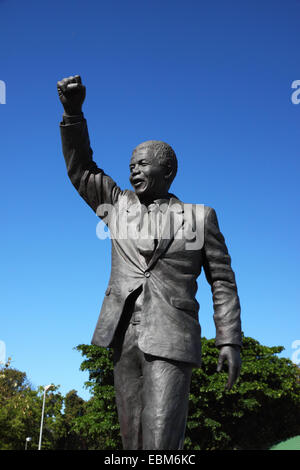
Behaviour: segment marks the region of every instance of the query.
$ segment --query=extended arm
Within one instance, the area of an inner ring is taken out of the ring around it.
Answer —
[[[82,112],[82,106],[86,92],[79,76],[65,78],[57,83],[58,93],[64,108],[63,120],[60,126],[63,152],[69,178],[79,193],[95,212],[100,204],[114,204],[120,195],[121,191],[115,182],[99,168],[93,160],[93,152],[90,146],[90,143],[86,120],[84,118]]]
[[[240,359],[240,348],[242,344],[241,332],[240,305],[234,273],[231,267],[231,259],[228,252],[223,235],[220,231],[216,214],[214,209],[207,207],[205,217],[205,239],[203,253],[204,251],[204,268],[207,280],[211,286],[213,296],[214,312],[214,320],[216,328],[216,346],[220,348],[220,352],[218,364],[218,372],[222,369],[224,361],[227,360],[229,368],[229,376],[226,388],[230,389],[239,376],[241,362]]]

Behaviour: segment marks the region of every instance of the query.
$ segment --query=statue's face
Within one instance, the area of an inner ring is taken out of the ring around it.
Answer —
[[[168,191],[168,185],[165,176],[166,172],[166,168],[160,164],[156,158],[153,155],[151,148],[144,147],[135,151],[131,159],[129,167],[130,167],[130,181],[136,193],[140,199],[152,199],[164,196]]]

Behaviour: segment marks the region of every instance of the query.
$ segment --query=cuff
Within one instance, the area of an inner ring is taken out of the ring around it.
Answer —
[[[83,121],[84,119],[83,113],[81,113],[77,115],[68,115],[65,113],[64,112],[63,117],[62,124],[67,125],[78,123]]]

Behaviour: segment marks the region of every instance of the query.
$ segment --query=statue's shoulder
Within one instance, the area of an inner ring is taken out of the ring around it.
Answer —
[[[201,203],[189,203],[180,201],[183,205],[185,209],[187,209],[191,208],[194,210],[202,211],[204,215],[205,216],[214,210],[213,208],[205,204]]]
[[[137,199],[137,197],[134,191],[127,189],[125,189],[122,193],[122,197],[125,197],[131,200],[132,200],[132,201]]]
[[[199,224],[204,226],[208,223],[215,222],[217,219],[216,213],[214,208],[205,204],[197,203],[181,203],[184,208],[185,213],[187,218],[190,218],[195,221]]]
[[[211,213],[215,211],[214,210],[211,206],[205,205],[204,206],[204,212],[205,216],[206,216]]]
[[[137,196],[136,196],[135,192],[127,189],[126,189],[121,192],[117,201],[115,205],[116,210],[121,210],[128,209],[133,206],[139,205],[139,201]]]

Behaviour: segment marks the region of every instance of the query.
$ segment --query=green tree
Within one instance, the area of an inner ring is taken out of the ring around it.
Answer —
[[[198,450],[255,449],[265,449],[278,442],[300,433],[300,397],[299,368],[288,359],[277,357],[285,348],[263,346],[253,338],[245,337],[243,342],[242,357],[243,364],[240,379],[230,392],[224,390],[227,377],[226,371],[217,374],[218,351],[213,340],[202,339],[202,368],[193,370],[191,386],[189,410],[185,443],[185,449]],[[89,371],[89,381],[85,384],[91,392],[92,398],[86,403],[84,415],[77,418],[73,429],[86,439],[88,449],[122,449],[113,386],[113,369],[111,351],[97,346],[80,345],[76,348],[86,358],[81,365],[81,370]]]
[[[55,449],[66,450],[71,450],[75,449],[79,450],[83,450],[87,448],[86,440],[81,436],[80,432],[76,432],[76,419],[84,415],[85,411],[85,401],[80,397],[78,395],[76,390],[72,390],[67,393],[64,399],[64,412],[60,418],[61,420],[59,428],[59,432],[55,445]]]
[[[296,435],[300,433],[300,397],[299,368],[287,358],[279,358],[278,354],[283,351],[284,347],[265,347],[253,338],[247,337],[243,340],[242,359],[242,368],[239,382],[229,392],[224,390],[227,376],[225,372],[215,373],[218,357],[218,351],[214,344],[214,340],[203,340],[203,368],[194,371],[192,382],[190,398],[190,407],[186,438],[186,448],[214,450],[219,449],[267,449],[275,443]]]
[[[0,448],[3,450],[20,449],[24,449],[25,443],[25,438],[29,436],[35,438],[37,405],[37,393],[33,391],[25,373],[12,368],[10,368],[10,359],[7,364],[0,369]]]
[[[92,397],[85,405],[85,411],[83,415],[75,420],[73,430],[85,438],[88,449],[122,449],[117,413],[115,402],[115,396],[113,382],[113,374],[112,351],[105,348],[101,348],[93,345],[80,345],[75,348],[83,354],[86,358],[81,365],[81,370],[89,372],[89,381],[86,382],[86,387],[90,390]]]
[[[24,449],[26,436],[32,438],[30,445],[30,449],[37,449],[39,440],[40,425],[44,390],[41,386],[35,391],[27,378],[26,373],[10,367],[10,359],[6,365],[0,368],[0,450],[20,450]],[[63,425],[63,416],[62,411],[63,397],[58,390],[58,386],[52,386],[46,396],[43,432],[42,449],[53,449],[64,431]]]

